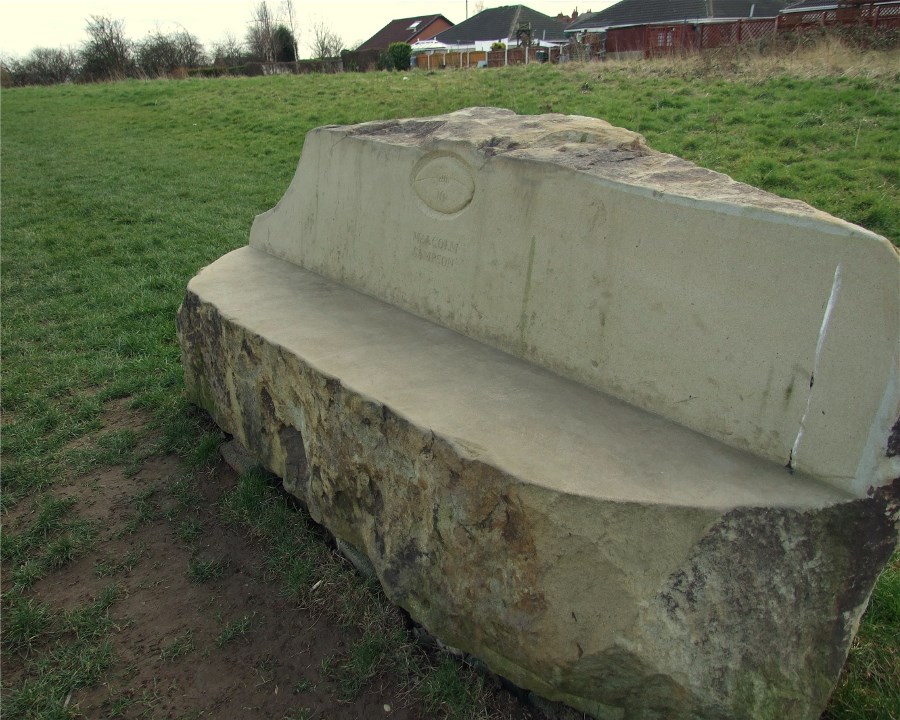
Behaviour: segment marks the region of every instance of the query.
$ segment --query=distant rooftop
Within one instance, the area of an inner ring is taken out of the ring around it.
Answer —
[[[731,19],[755,17],[775,17],[788,3],[781,0],[622,0],[616,4],[599,12],[583,14],[574,22],[566,28],[566,33],[604,28],[706,19]]]
[[[836,8],[840,5],[845,7],[849,6],[876,5],[896,4],[897,0],[855,0],[844,0],[842,3],[835,0],[829,2],[822,0],[801,0],[801,1],[788,4],[782,11],[782,13],[804,12],[812,12],[820,10],[831,10]]]
[[[481,41],[503,41],[516,38],[516,29],[520,23],[530,23],[533,40],[565,41],[565,25],[553,17],[544,14],[522,5],[513,5],[487,9],[478,14],[439,34],[436,39],[448,45],[469,44]]]
[[[361,50],[379,50],[386,49],[392,42],[406,42],[411,43],[416,36],[420,35],[432,24],[441,19],[448,25],[452,27],[453,24],[442,15],[436,15],[420,16],[393,20],[356,49]]]

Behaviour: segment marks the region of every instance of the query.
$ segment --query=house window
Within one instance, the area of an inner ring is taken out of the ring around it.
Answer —
[[[412,31],[416,30],[417,28],[421,23],[421,21],[417,21],[413,23],[407,28],[407,30]]]

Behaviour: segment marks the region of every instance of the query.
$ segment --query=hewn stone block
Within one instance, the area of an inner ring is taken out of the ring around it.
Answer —
[[[433,118],[320,128],[309,133],[295,180],[277,207],[257,218],[250,238],[253,246],[733,445],[826,479],[857,494],[900,474],[896,466],[884,462],[883,441],[897,416],[898,279],[896,250],[885,240],[799,202],[780,198],[646,147],[641,136],[590,118],[558,116],[522,117],[507,111],[479,108]]]
[[[278,206],[255,221],[249,246],[223,257],[192,280],[178,319],[189,393],[307,505],[314,518],[368,557],[387,594],[443,642],[478,656],[493,670],[526,688],[605,718],[816,718],[827,700],[879,571],[896,545],[900,478],[891,432],[898,415],[899,256],[888,242],[859,228],[647,148],[640,136],[588,118],[526,117],[483,107],[435,118],[317,129],[308,135],[295,180]]]

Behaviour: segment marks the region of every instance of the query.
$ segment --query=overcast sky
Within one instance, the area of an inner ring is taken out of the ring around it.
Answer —
[[[166,33],[184,28],[199,38],[207,47],[230,33],[242,41],[256,1],[249,0],[161,0],[154,2],[135,0],[23,0],[0,0],[0,55],[22,57],[35,47],[79,47],[86,37],[84,29],[87,20],[92,14],[124,20],[126,37],[137,41],[158,29]],[[302,56],[309,57],[310,26],[320,21],[339,33],[347,47],[351,47],[373,35],[390,20],[428,14],[442,14],[452,22],[459,23],[465,19],[467,2],[463,0],[330,0],[318,2],[294,0],[300,30],[299,35]],[[532,0],[523,4],[548,15],[569,14],[577,7],[579,11],[598,10],[613,4],[613,0],[602,0],[579,6],[577,0]],[[514,4],[510,2],[485,0],[485,8]],[[268,0],[271,8],[279,11],[282,0]],[[469,14],[474,14],[475,0],[468,0]]]

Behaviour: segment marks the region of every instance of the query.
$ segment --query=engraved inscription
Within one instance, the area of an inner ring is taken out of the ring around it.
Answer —
[[[415,174],[413,184],[416,194],[431,209],[444,214],[453,214],[465,208],[473,199],[475,184],[469,168],[460,160],[451,156],[440,156],[425,161]]]
[[[443,268],[449,268],[456,265],[459,246],[459,242],[419,232],[414,232],[413,237],[414,241],[413,254],[416,258]]]

